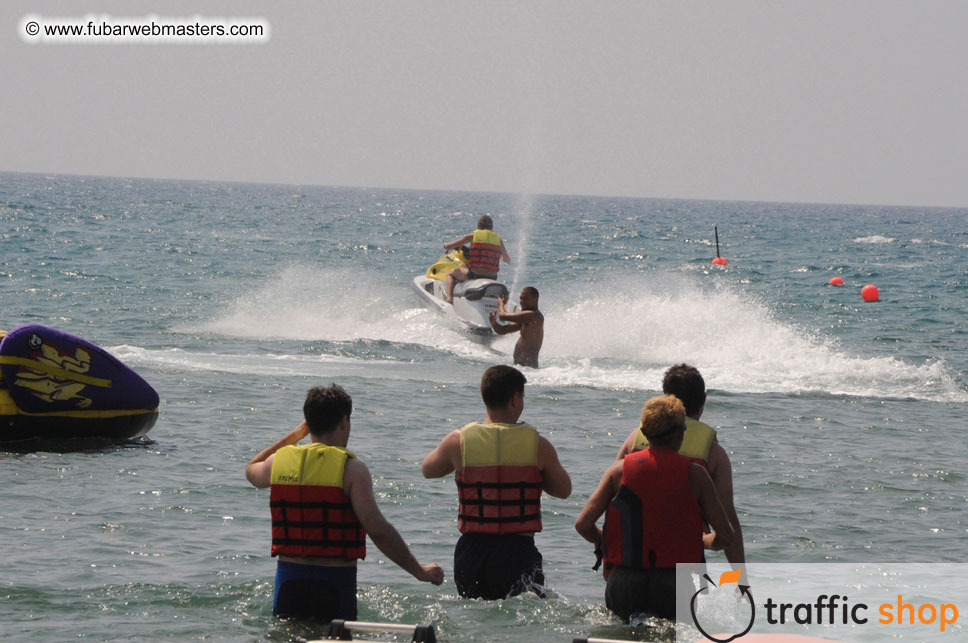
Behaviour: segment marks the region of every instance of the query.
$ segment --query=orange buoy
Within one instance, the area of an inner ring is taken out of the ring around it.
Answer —
[[[717,256],[711,261],[712,265],[728,266],[728,264],[725,258],[721,258],[719,248],[718,230],[718,226],[714,226],[716,249]]]
[[[831,278],[828,283],[831,285],[844,285],[844,282],[841,277],[837,276]]]
[[[863,287],[861,291],[861,295],[864,301],[869,302],[877,302],[879,299],[879,292],[876,286],[872,284],[868,284]]]

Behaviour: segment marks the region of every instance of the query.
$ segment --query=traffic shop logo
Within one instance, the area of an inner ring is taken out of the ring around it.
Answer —
[[[741,578],[742,572],[738,570],[721,573],[719,586],[706,574],[703,574],[702,579],[706,582],[700,582],[700,587],[693,595],[690,601],[690,610],[694,624],[706,639],[719,643],[729,643],[745,635],[752,629],[755,619],[755,606],[749,585],[738,584]],[[703,627],[697,614],[697,604],[701,595],[709,596],[710,586],[721,590],[725,585],[736,583],[742,595],[749,604],[750,610],[748,623],[743,631],[730,635],[720,635],[727,638],[719,638],[707,632]]]

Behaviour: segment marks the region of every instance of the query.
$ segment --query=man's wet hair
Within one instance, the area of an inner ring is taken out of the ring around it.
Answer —
[[[478,229],[489,230],[493,230],[493,221],[490,215],[482,215],[478,218],[477,225]]]
[[[536,287],[531,286],[527,286],[522,289],[521,293],[527,293],[532,295],[537,298],[539,297],[539,293]]]
[[[687,415],[694,415],[700,411],[706,400],[706,389],[704,380],[699,371],[694,367],[683,363],[669,368],[665,373],[662,385],[663,393],[673,395],[680,399],[684,405]]]
[[[490,409],[499,409],[505,407],[512,399],[515,393],[523,393],[526,381],[526,377],[518,370],[506,365],[497,365],[489,368],[484,372],[481,382],[481,394],[486,407]]]
[[[311,433],[316,436],[331,432],[338,427],[343,418],[352,415],[352,398],[341,386],[333,384],[327,387],[316,387],[308,389],[303,409],[305,419]]]

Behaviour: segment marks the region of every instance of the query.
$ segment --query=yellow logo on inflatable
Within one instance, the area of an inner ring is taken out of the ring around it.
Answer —
[[[25,366],[18,372],[15,384],[32,391],[35,396],[48,403],[76,400],[77,408],[84,409],[89,407],[93,400],[80,394],[87,385],[81,382],[65,380],[41,369]],[[91,364],[91,354],[82,348],[76,347],[74,356],[61,354],[57,348],[45,343],[40,343],[41,356],[36,356],[33,360],[42,366],[48,366],[71,373],[85,374],[89,371]]]

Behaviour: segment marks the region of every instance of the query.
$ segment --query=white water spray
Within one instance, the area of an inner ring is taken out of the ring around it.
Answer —
[[[516,200],[516,216],[517,222],[516,237],[512,259],[514,269],[510,292],[513,298],[514,293],[518,293],[523,286],[522,283],[527,275],[529,245],[533,224],[534,196],[530,194],[519,194]]]
[[[777,318],[766,304],[741,289],[704,287],[704,283],[680,274],[655,272],[647,276],[623,274],[546,285],[546,332],[540,369],[528,371],[528,380],[539,386],[571,386],[655,391],[667,366],[684,361],[699,366],[710,388],[734,392],[853,395],[963,402],[968,398],[950,368],[942,362],[908,363],[889,356],[862,356],[821,333]],[[336,341],[378,340],[402,346],[421,346],[466,360],[493,363],[496,354],[509,361],[515,337],[498,337],[489,348],[471,341],[433,311],[423,308],[404,284],[392,284],[375,271],[321,268],[307,265],[288,266],[229,303],[212,318],[174,330],[178,332],[205,333],[244,338]],[[393,354],[398,350],[389,345],[374,353],[270,356],[261,351],[249,356],[226,357],[162,352],[151,356],[119,354],[139,364],[157,361],[172,369],[184,362],[186,367],[273,373],[281,366],[294,372],[317,369],[321,361],[335,360],[366,373],[384,353]],[[428,361],[433,369],[453,378],[454,372]],[[387,363],[392,371],[397,363],[391,357]]]

